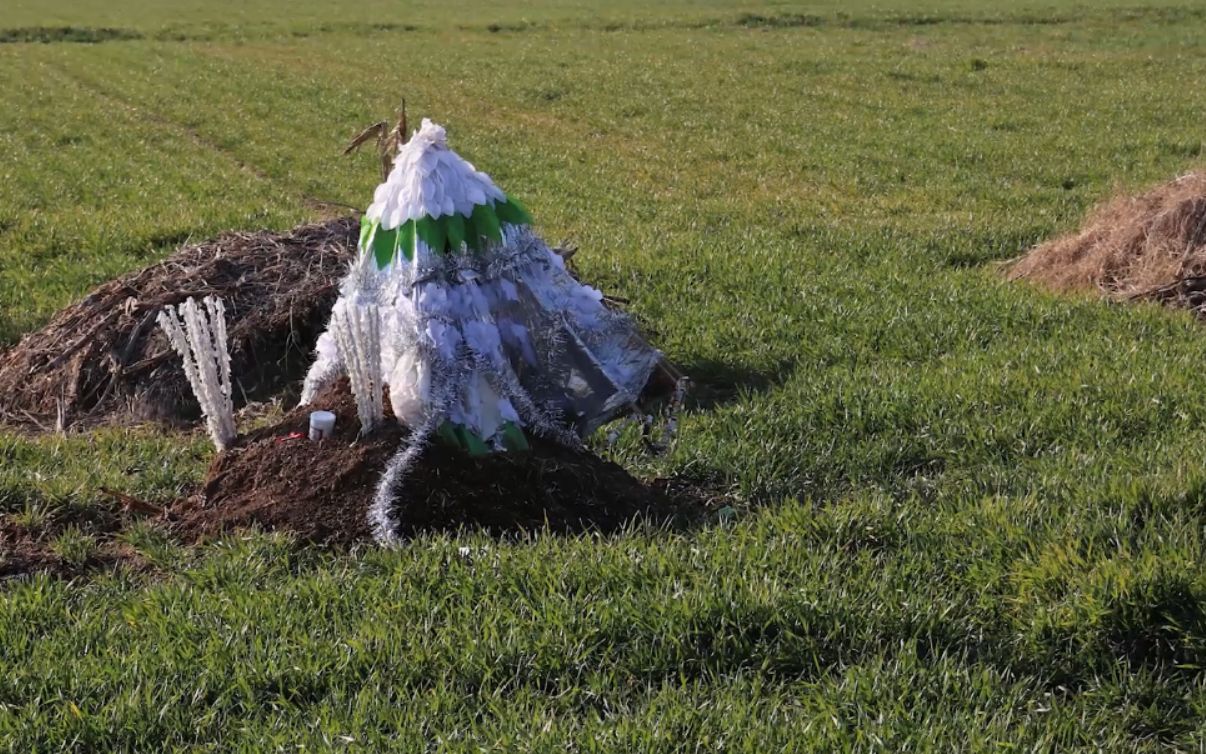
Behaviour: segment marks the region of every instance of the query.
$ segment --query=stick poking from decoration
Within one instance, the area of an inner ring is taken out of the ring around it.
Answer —
[[[358,151],[360,147],[371,139],[375,139],[378,155],[381,162],[382,181],[388,180],[393,161],[399,150],[408,140],[408,124],[406,112],[406,100],[403,99],[398,110],[398,122],[391,131],[387,121],[381,121],[370,126],[355,137],[344,150],[344,156]]]
[[[216,448],[220,451],[224,450],[234,441],[236,434],[233,410],[228,343],[223,299],[210,296],[205,298],[203,307],[193,298],[189,298],[176,309],[168,305],[158,314],[157,321],[175,351],[182,357],[185,374],[206,419],[207,428]]]

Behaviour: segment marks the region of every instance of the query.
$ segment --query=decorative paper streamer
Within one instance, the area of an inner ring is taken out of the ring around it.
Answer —
[[[334,309],[329,331],[333,334],[340,361],[345,365],[352,391],[356,401],[358,417],[361,424],[361,434],[368,434],[383,421],[383,382],[381,373],[380,338],[380,319],[379,307],[375,304],[358,304],[342,301]]]
[[[224,302],[219,298],[209,296],[204,299],[204,309],[191,297],[178,306],[178,310],[167,305],[158,315],[157,321],[174,349],[182,358],[185,374],[206,419],[207,429],[216,448],[222,452],[236,437],[233,410],[229,355]]]

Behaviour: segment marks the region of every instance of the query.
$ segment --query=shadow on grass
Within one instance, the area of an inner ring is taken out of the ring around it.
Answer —
[[[710,359],[702,359],[677,365],[691,379],[691,388],[687,397],[688,407],[704,410],[710,410],[736,401],[746,396],[764,393],[786,382],[795,372],[798,362],[794,359],[783,359],[766,368],[751,368],[742,364]]]
[[[1137,581],[1131,594],[1115,597],[1106,614],[1108,640],[1117,655],[1125,659],[1134,667],[1157,669],[1170,667],[1199,672],[1206,664],[1206,609],[1192,583],[1181,573],[1164,572]]]

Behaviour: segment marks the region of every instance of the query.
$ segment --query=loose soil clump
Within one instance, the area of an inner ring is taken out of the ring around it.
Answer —
[[[354,403],[345,379],[319,396],[311,407],[298,408],[277,424],[252,433],[214,461],[200,492],[177,508],[177,530],[185,540],[204,538],[228,529],[252,526],[290,532],[305,540],[344,544],[369,537],[367,515],[382,469],[405,439],[406,431],[391,421],[367,438],[357,438],[359,427]],[[394,513],[402,536],[434,531],[483,530],[496,535],[541,530],[562,533],[587,531],[612,532],[638,519],[655,523],[686,524],[701,517],[714,505],[712,496],[691,486],[663,481],[645,484],[614,463],[582,450],[573,450],[534,438],[531,452],[471,458],[435,442],[426,448],[407,475]],[[335,437],[318,444],[306,439],[309,410],[319,407],[333,411],[337,417]]]
[[[229,233],[207,242],[183,247],[164,261],[99,286],[79,302],[58,312],[44,328],[24,336],[16,346],[0,355],[0,421],[45,426],[148,420],[176,423],[194,421],[200,416],[179,359],[157,326],[155,317],[163,307],[210,294],[224,298],[228,314],[232,372],[236,405],[268,398],[303,376],[336,297],[338,282],[357,248],[357,218],[346,217],[319,224],[305,225],[285,233]]]
[[[1008,270],[1008,278],[1030,280],[1060,292],[1094,288],[1109,297],[1126,300],[1149,299],[1206,313],[1206,174],[1195,171],[1138,196],[1114,198],[1095,209],[1079,231],[1038,245]]]
[[[44,521],[34,524],[23,522],[13,515],[0,515],[0,584],[6,578],[37,572],[68,578],[120,563],[127,567],[138,569],[146,565],[138,552],[117,537],[131,514],[115,505],[68,506],[57,510]]]

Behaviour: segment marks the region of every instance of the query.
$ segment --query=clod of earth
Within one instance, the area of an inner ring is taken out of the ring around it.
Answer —
[[[0,516],[0,581],[28,573],[41,572],[67,577],[119,564],[137,571],[147,565],[139,553],[117,536],[125,525],[137,518],[162,514],[154,507],[123,494],[101,491],[111,500],[88,506],[71,506],[37,524],[21,522],[16,516]]]
[[[1206,173],[1189,173],[1138,196],[1113,198],[1094,209],[1080,230],[1037,246],[1007,271],[1010,279],[1028,279],[1057,291],[1096,290],[1112,298],[1157,300],[1175,306],[1206,311]]]
[[[229,311],[231,363],[235,405],[270,397],[301,378],[309,364],[316,339],[324,327],[337,293],[336,285],[356,251],[358,220],[342,218],[320,224],[306,225],[284,233],[229,233],[207,242],[183,247],[162,262],[101,285],[79,302],[58,312],[46,326],[23,337],[17,345],[0,355],[0,421],[44,426],[133,420],[194,421],[200,414],[176,354],[154,322],[162,307],[209,295],[221,296]]]

